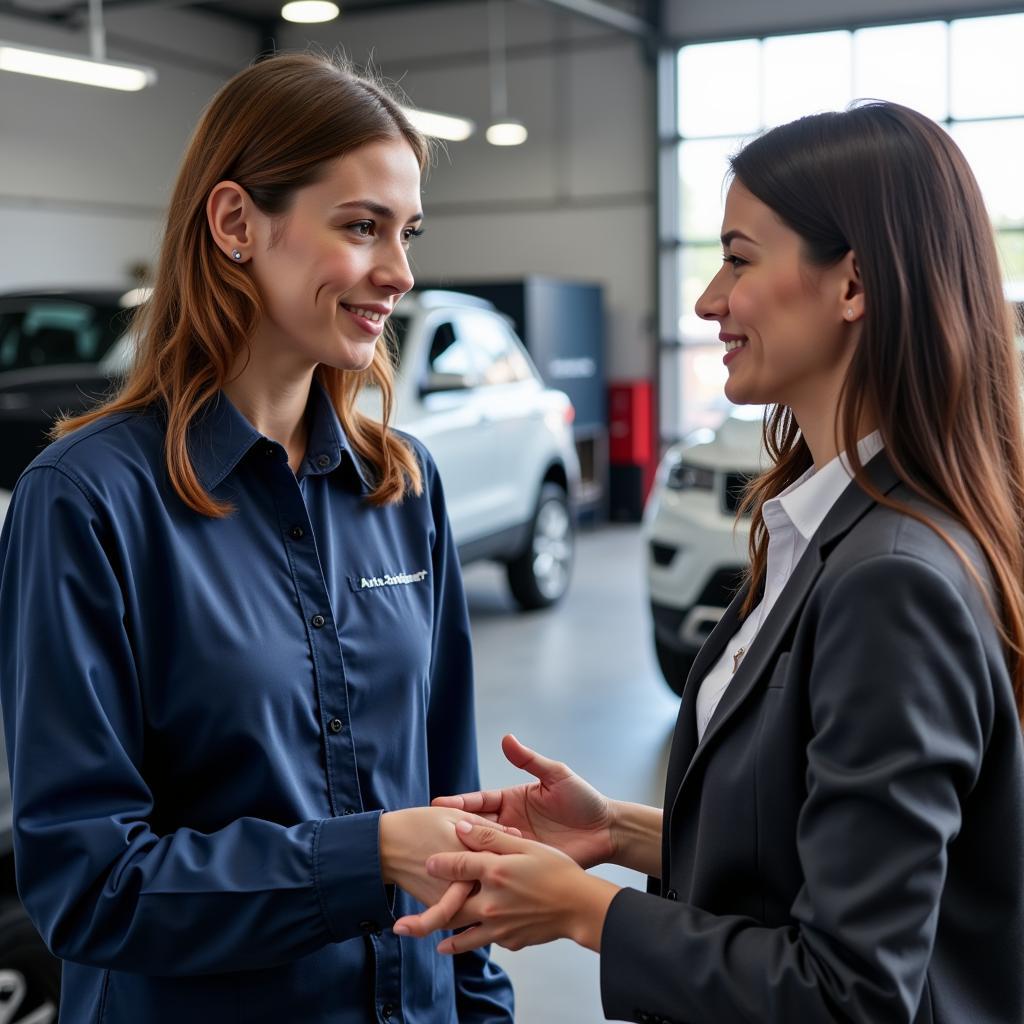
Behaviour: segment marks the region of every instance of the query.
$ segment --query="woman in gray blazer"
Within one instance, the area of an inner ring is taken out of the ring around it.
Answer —
[[[561,765],[505,738],[506,755],[538,778],[528,785],[444,800],[523,830],[523,840],[479,825],[461,830],[466,852],[435,856],[427,868],[439,877],[480,883],[463,906],[459,889],[422,915],[398,921],[396,931],[422,935],[445,924],[472,926],[439,946],[451,954],[495,941],[512,949],[565,936],[600,952],[603,1003],[608,1019],[699,1024],[854,1022],[858,1024],[1020,1024],[1024,1019],[1024,787],[1024,467],[1018,359],[991,229],[977,184],[962,154],[938,124],[902,106],[874,102],[785,124],[752,142],[734,158],[722,234],[724,264],[696,305],[699,315],[720,324],[732,402],[766,404],[765,442],[774,465],[749,488],[751,574],[697,658],[685,687],[668,772],[664,811],[608,800]],[[583,870],[603,860],[631,866],[652,876],[646,894],[589,875]]]

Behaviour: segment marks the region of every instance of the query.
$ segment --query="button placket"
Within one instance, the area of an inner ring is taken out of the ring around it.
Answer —
[[[328,588],[315,541],[315,532],[299,483],[291,472],[274,480],[274,494],[288,560],[296,588],[299,605],[306,620],[312,657],[312,672],[319,718],[322,723],[326,778],[330,814],[352,813],[362,804],[352,744],[344,661],[340,641],[334,629],[324,629],[333,619]],[[327,680],[339,680],[341,685],[329,684]]]

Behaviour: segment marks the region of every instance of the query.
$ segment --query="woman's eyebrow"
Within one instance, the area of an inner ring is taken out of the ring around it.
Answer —
[[[755,245],[759,245],[756,241],[740,231],[735,229],[724,233],[721,237],[721,243],[723,247],[728,247],[737,238]]]
[[[396,220],[398,215],[389,207],[372,200],[361,199],[336,204],[335,209],[354,208],[364,209],[383,219]],[[417,212],[408,218],[408,222],[419,221],[423,219],[423,212]]]

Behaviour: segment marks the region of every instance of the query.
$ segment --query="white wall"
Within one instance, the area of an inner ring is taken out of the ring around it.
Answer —
[[[719,0],[665,0],[665,33],[680,40],[710,38],[820,29],[857,24],[898,20],[922,20],[934,17],[995,13],[1007,10],[1024,10],[1024,5],[1007,3],[1003,0],[859,0],[855,3],[843,0],[741,0],[724,3]]]
[[[619,379],[650,376],[654,368],[654,99],[652,78],[637,42],[583,19],[522,2],[507,4],[509,112],[526,123],[531,136],[522,147],[501,149],[488,145],[482,135],[489,118],[487,3],[459,3],[345,18],[324,27],[290,27],[279,40],[287,48],[301,48],[311,42],[328,49],[339,47],[360,65],[371,57],[386,77],[399,82],[415,106],[471,117],[479,127],[477,136],[465,142],[448,144],[425,184],[426,235],[416,243],[414,270],[421,280],[498,279],[536,272],[604,284],[608,317],[608,376]]]
[[[155,86],[138,93],[123,93],[0,72],[0,290],[25,287],[126,283],[130,264],[153,261],[161,218],[180,157],[201,108],[224,80],[250,62],[258,46],[257,34],[195,11],[107,11],[108,56],[154,66],[160,78]],[[18,18],[0,17],[0,39],[76,52],[89,52],[85,33],[54,28]]]

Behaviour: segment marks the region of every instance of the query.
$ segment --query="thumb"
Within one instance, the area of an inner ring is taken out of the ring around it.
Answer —
[[[502,741],[502,749],[507,759],[516,767],[533,775],[545,785],[552,785],[571,777],[573,773],[566,765],[546,757],[525,746],[513,734],[507,734]]]

